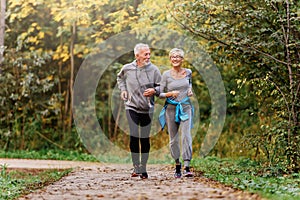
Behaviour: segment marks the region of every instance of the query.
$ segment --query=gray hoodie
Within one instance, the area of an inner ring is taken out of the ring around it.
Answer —
[[[142,67],[138,67],[136,61],[131,62],[133,63],[125,64],[120,71],[117,76],[117,80],[118,86],[121,91],[128,91],[128,98],[125,102],[125,109],[130,109],[140,113],[146,113],[154,111],[150,108],[152,108],[154,104],[154,97],[144,97],[143,92],[148,88],[152,88],[157,87],[155,88],[159,89],[159,84],[161,80],[161,74],[157,66],[151,63]],[[158,97],[159,92],[155,93]],[[149,102],[151,105],[150,107]]]

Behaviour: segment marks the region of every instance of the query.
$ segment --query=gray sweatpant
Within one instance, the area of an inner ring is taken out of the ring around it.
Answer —
[[[185,162],[184,161],[185,165],[189,165],[189,161],[192,159],[192,145],[191,126],[191,122],[192,118],[191,113],[191,106],[189,105],[183,105],[183,111],[189,115],[189,119],[184,121],[181,121],[180,124],[176,123],[175,120],[175,110],[176,106],[171,104],[169,104],[166,111],[166,122],[167,124],[170,141],[169,146],[170,144],[170,148],[171,156],[172,156],[174,160],[176,160],[180,158],[180,153],[181,151],[182,158]],[[179,127],[181,131],[181,143],[180,140]],[[180,144],[182,148],[180,152]]]

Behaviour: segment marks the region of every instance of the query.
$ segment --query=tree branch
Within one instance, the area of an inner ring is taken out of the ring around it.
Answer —
[[[284,93],[276,83],[269,78],[266,79],[271,82],[276,88],[280,93],[282,96],[286,105],[288,112],[289,113],[290,113],[289,104],[286,98],[286,95]],[[290,114],[289,117],[290,119]]]
[[[232,46],[232,45],[224,41],[218,39],[217,37],[203,33],[203,32],[196,31],[180,21],[178,18],[176,18],[174,14],[173,14],[168,6],[166,6],[166,7],[168,11],[171,15],[172,17],[175,21],[186,29],[193,34],[194,34],[205,39],[209,41],[214,41],[223,45],[228,46]],[[274,60],[275,61],[282,64],[286,65],[289,63],[280,60],[276,58],[270,54],[267,53],[257,49],[254,47],[249,45],[249,46],[244,45],[240,45],[236,43],[237,44],[233,44],[238,47],[238,46],[243,48],[250,49],[251,49],[260,54],[264,55],[264,56]],[[182,16],[184,16],[183,14]]]
[[[269,54],[259,50],[252,46],[244,46],[244,48],[252,49],[252,50],[256,51],[256,52],[261,54],[265,56],[266,57],[268,57],[276,61],[277,62],[281,63],[282,64],[286,65],[289,64],[285,62],[280,60]]]
[[[231,46],[225,42],[220,40],[214,36],[210,35],[208,35],[204,33],[197,31],[196,31],[193,29],[184,24],[178,19],[174,16],[174,15],[170,10],[168,6],[166,6],[166,7],[168,11],[171,15],[174,20],[190,32],[207,40],[213,40],[217,42],[226,46]]]

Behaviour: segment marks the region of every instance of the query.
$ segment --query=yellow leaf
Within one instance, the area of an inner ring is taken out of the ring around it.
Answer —
[[[27,42],[33,43],[37,43],[38,42],[37,37],[36,37],[31,36],[27,38]]]
[[[210,18],[208,18],[205,22],[205,24],[209,24],[210,22]]]
[[[45,33],[43,32],[39,32],[38,34],[38,38],[43,39],[45,37]]]
[[[36,27],[38,24],[35,22],[31,24],[32,27]]]
[[[54,80],[52,79],[54,78],[53,75],[49,75],[47,78],[48,81]]]

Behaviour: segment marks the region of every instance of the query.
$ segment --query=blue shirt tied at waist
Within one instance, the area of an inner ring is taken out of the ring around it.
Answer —
[[[173,100],[169,98],[166,99],[166,102],[160,113],[159,117],[159,121],[162,128],[163,130],[164,128],[166,123],[165,116],[166,109],[168,105],[169,104],[176,105],[175,120],[175,122],[180,123],[180,121],[184,121],[188,119],[189,119],[188,113],[187,115],[183,110],[182,104],[190,104],[192,109],[192,117],[194,114],[194,109],[190,101],[189,97],[187,97],[182,100],[183,101],[178,102]],[[191,119],[191,128],[193,124]]]

